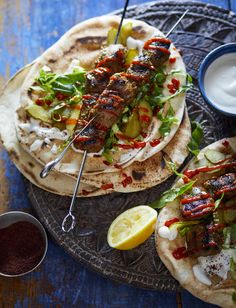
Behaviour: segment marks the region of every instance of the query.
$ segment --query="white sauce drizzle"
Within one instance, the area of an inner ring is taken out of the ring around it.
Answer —
[[[37,139],[31,144],[30,149],[30,151],[33,152],[37,152],[41,147],[44,141],[42,140]]]
[[[46,127],[41,127],[39,124],[40,122],[32,118],[30,123],[23,123],[19,124],[19,127],[24,131],[28,133],[33,132],[39,137],[42,138],[54,139],[63,140],[63,141],[68,139],[69,135],[67,131],[67,130],[60,131],[58,128],[54,127],[50,128]]]
[[[176,238],[178,233],[176,228],[173,228],[171,229],[166,226],[163,226],[159,228],[158,233],[160,237],[165,238],[166,238],[171,241],[175,239]]]
[[[41,123],[39,121],[31,118],[29,123],[23,123],[19,124],[19,127],[24,131],[28,133],[34,132],[39,138],[40,139],[37,139],[32,143],[30,147],[30,151],[37,151],[42,147],[43,143],[50,144],[52,139],[55,139],[64,141],[68,139],[69,137],[67,130],[60,131],[58,128],[54,127],[50,128],[46,127],[41,127],[39,123]],[[51,149],[51,153],[56,154],[57,152],[57,146],[54,144]]]
[[[194,275],[200,282],[209,286],[212,284],[210,279],[208,278],[206,274],[202,268],[199,264],[197,264],[193,266],[193,271]]]
[[[127,39],[126,46],[127,44],[128,49],[137,49],[139,53],[139,55],[142,55],[143,45],[144,47],[144,42],[140,40],[137,40],[129,36]]]
[[[227,112],[236,113],[236,53],[230,53],[221,56],[217,59],[210,65],[206,71],[204,79],[204,85],[206,93],[210,100],[217,106],[221,109]]]
[[[51,151],[53,154],[57,154],[58,148],[56,144],[53,144],[52,149],[51,147]]]

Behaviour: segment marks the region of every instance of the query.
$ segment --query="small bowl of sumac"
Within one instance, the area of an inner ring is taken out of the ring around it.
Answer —
[[[18,277],[29,273],[36,269],[42,262],[46,254],[48,246],[47,235],[43,226],[35,217],[27,213],[19,211],[12,211],[0,215],[0,275],[10,277]]]

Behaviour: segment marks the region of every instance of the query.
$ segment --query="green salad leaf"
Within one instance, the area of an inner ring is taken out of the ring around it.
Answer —
[[[178,188],[173,188],[168,190],[161,195],[161,197],[150,204],[148,205],[152,207],[152,208],[159,209],[163,208],[166,204],[167,203],[174,201],[176,198],[182,195],[191,189],[195,182],[196,181],[191,181]]]
[[[191,153],[195,156],[197,156],[199,153],[200,152],[199,147],[202,140],[204,134],[203,133],[203,129],[200,123],[194,121],[191,123],[192,129],[192,134],[191,139],[188,145],[188,148]]]
[[[74,69],[72,73],[68,74],[61,75],[47,71],[43,69],[40,69],[39,75],[40,76],[35,79],[46,93],[48,94],[48,98],[50,97],[51,99],[55,98],[55,94],[58,92],[71,96],[78,94],[78,92],[82,92],[84,90],[85,78],[85,70],[80,67]]]
[[[160,134],[164,137],[168,135],[170,132],[172,124],[174,124],[178,122],[178,121],[174,116],[174,110],[171,104],[165,116],[160,111],[157,115],[158,118],[162,123],[159,129]]]

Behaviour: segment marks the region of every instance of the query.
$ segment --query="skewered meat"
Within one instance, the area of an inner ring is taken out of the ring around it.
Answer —
[[[90,119],[94,116],[95,108],[99,94],[101,94],[106,87],[110,79],[111,75],[118,71],[122,71],[124,68],[126,49],[121,45],[111,45],[103,50],[96,64],[96,68],[90,71],[86,75],[86,93],[90,93],[83,96],[82,105],[78,122],[76,126],[77,131],[83,128]],[[100,66],[102,60],[104,66]],[[90,133],[94,130],[90,127]]]
[[[126,48],[121,45],[111,45],[103,50],[101,54],[96,62],[96,68],[86,73],[86,86],[85,84],[86,93],[92,94],[97,93],[99,94],[103,92],[109,82],[110,76],[115,73],[124,70],[125,66],[125,60]]]
[[[170,54],[169,48],[171,43],[171,41],[165,38],[154,38],[147,41],[144,46],[144,56],[140,56],[134,59],[126,73],[120,73],[112,76],[107,87],[100,96],[96,108],[96,117],[93,124],[92,122],[90,126],[94,129],[88,128],[84,131],[82,136],[77,139],[75,146],[82,150],[86,150],[89,152],[99,152],[103,147],[108,129],[118,120],[126,105],[130,104],[132,100],[136,97],[138,90],[138,86],[144,82],[149,82],[153,72],[156,68],[167,60]],[[102,126],[102,129],[98,128]]]
[[[213,255],[219,253],[222,248],[222,245],[224,241],[224,237],[223,235],[222,228],[218,228],[218,226],[213,224],[209,225],[200,224],[194,226],[187,232],[186,236],[186,240],[188,255],[191,256],[195,257]]]
[[[110,69],[112,73],[113,74],[119,72],[124,69],[125,62],[125,58],[124,56],[126,52],[126,48],[122,45],[120,44],[117,44],[113,45],[109,45],[108,47],[104,48],[98,59],[95,64],[96,68],[101,67],[111,68]]]
[[[207,189],[217,197],[218,196],[222,195],[223,192],[226,198],[231,197],[236,195],[236,173],[228,173],[226,174],[216,178],[212,178],[208,180],[204,183],[204,187]]]
[[[213,199],[211,198],[209,193],[203,192],[202,191],[197,194],[193,195],[184,195],[181,201],[181,209],[183,218],[187,220],[198,219],[202,218],[208,215],[214,211],[215,204]]]
[[[86,93],[94,94],[95,93],[102,93],[103,91],[106,87],[109,81],[111,74],[111,70],[108,68],[103,67],[99,67],[90,71],[86,74],[86,86],[85,84],[86,89]]]

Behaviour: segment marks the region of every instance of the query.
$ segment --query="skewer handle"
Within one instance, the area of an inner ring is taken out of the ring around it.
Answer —
[[[77,193],[79,186],[83,170],[85,162],[86,162],[87,155],[87,151],[84,151],[83,158],[81,163],[80,168],[77,179],[73,194],[69,210],[68,214],[65,217],[62,223],[62,230],[65,232],[69,232],[74,228],[76,224],[76,220],[75,217],[72,212],[73,210],[74,204],[76,199]]]

